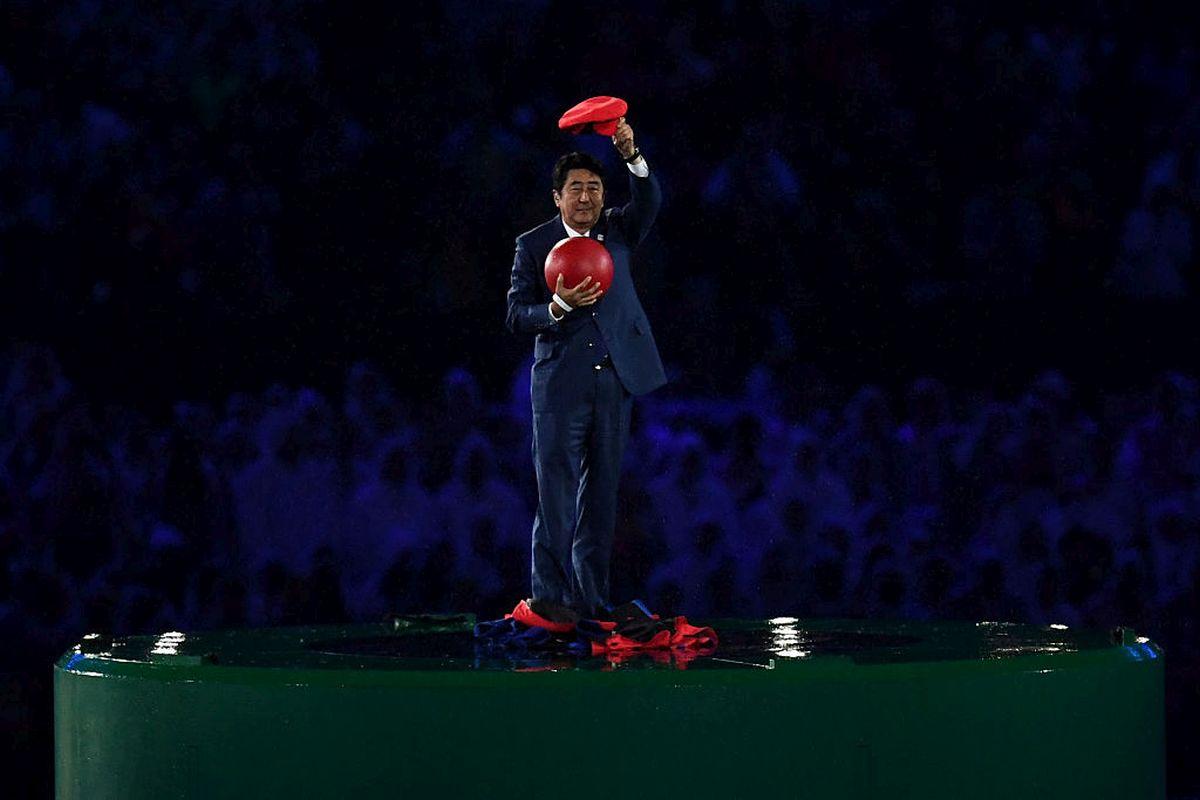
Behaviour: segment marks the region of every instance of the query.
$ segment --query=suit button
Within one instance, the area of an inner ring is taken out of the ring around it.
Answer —
[[[594,343],[589,342],[588,345],[588,347],[594,347]]]
[[[594,369],[598,371],[602,369],[602,366],[598,364],[594,366]]]
[[[595,317],[596,317],[597,313],[596,312],[592,312],[592,316]]]

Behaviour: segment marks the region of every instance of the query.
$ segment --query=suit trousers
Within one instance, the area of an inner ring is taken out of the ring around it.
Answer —
[[[614,537],[617,493],[623,455],[629,433],[632,399],[608,362],[603,368],[589,370],[591,383],[582,394],[583,400],[565,411],[546,412],[533,408],[533,455],[540,498],[532,532],[532,597],[565,605],[589,616],[609,605],[609,570]]]

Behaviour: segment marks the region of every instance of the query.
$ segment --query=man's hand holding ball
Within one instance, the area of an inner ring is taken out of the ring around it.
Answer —
[[[558,274],[555,293],[565,302],[573,308],[594,304],[604,292],[598,282],[593,282],[591,275],[587,276],[576,286],[572,288],[565,287],[562,274]]]

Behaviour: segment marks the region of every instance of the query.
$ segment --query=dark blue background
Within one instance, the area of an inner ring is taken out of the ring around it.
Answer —
[[[467,610],[496,617],[527,592],[529,532],[536,495],[529,449],[528,368],[532,344],[502,327],[514,236],[551,216],[550,166],[565,149],[586,148],[610,164],[610,202],[624,202],[623,167],[604,138],[563,136],[554,123],[567,106],[596,93],[626,97],[636,138],[665,187],[665,208],[636,261],[636,280],[673,382],[637,404],[621,499],[613,593],[699,617],[711,614],[1007,619],[1136,628],[1167,648],[1171,794],[1196,792],[1197,594],[1200,501],[1195,230],[1200,189],[1197,15],[1130,3],[1010,3],[986,12],[941,3],[422,4],[379,13],[314,2],[245,3],[13,2],[0,11],[0,636],[0,730],[21,791],[48,792],[51,766],[48,663],[82,634],[376,618],[389,611]]]

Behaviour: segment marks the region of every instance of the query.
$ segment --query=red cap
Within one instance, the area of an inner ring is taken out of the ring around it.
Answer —
[[[574,134],[594,131],[599,134],[610,136],[615,134],[619,119],[625,115],[628,109],[627,102],[618,97],[598,96],[588,99],[574,106],[562,115],[558,123],[559,128]]]

